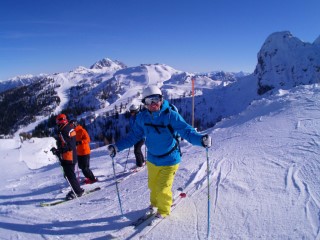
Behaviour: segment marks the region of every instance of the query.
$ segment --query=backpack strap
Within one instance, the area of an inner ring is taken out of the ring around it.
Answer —
[[[150,123],[144,123],[145,126],[149,126],[154,127],[155,131],[156,130],[158,134],[162,134],[161,133],[159,129],[160,128],[165,128],[167,127],[163,125],[159,125]]]
[[[172,135],[174,139],[175,139],[178,146],[177,146],[179,150],[180,154],[181,157],[182,155],[181,149],[180,147],[180,143],[181,137],[177,134],[175,134],[175,132],[172,126],[170,125],[172,124],[168,124],[167,127]],[[178,113],[179,114],[176,107],[172,104],[170,102],[169,106],[170,104],[171,111],[174,111]],[[171,112],[170,111],[168,107],[164,112],[167,113]]]
[[[177,149],[178,147],[180,152],[180,149],[179,144],[176,140],[175,146],[168,152],[164,154],[160,155],[156,155],[150,154],[156,157],[161,158],[167,156]],[[181,155],[181,152],[180,153]]]
[[[166,125],[160,125],[149,123],[144,123],[145,126],[150,126],[154,128],[158,134],[161,134],[159,128],[168,128],[172,136],[176,141],[176,143],[174,147],[168,152],[164,154],[160,155],[155,155],[153,156],[159,157],[163,157],[168,155],[178,148],[181,157],[182,155],[182,154],[180,146],[180,138],[178,134],[175,134],[173,127],[169,124],[165,126]],[[178,113],[177,109],[174,105],[170,103],[169,106],[171,106],[164,111],[165,114],[169,114],[171,112],[169,111],[174,111]]]
[[[179,135],[178,134],[174,134],[174,130],[172,126],[170,125],[171,124],[167,125],[167,127],[171,133],[173,137],[176,141],[176,144],[178,148],[180,155],[181,157],[182,155],[182,154],[180,146],[180,139],[181,139]]]

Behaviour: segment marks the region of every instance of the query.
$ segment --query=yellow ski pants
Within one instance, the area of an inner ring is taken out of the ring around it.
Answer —
[[[178,170],[179,164],[171,166],[157,166],[147,161],[148,177],[148,187],[150,190],[150,199],[151,205],[158,208],[158,212],[163,216],[169,215],[171,211],[172,199],[172,187],[176,171]]]

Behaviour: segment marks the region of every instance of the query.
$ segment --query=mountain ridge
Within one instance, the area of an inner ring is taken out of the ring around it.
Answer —
[[[213,126],[220,120],[238,113],[239,109],[244,109],[249,106],[252,101],[261,98],[265,93],[272,94],[279,89],[288,89],[303,84],[310,84],[319,82],[320,61],[319,38],[312,44],[303,42],[287,31],[272,33],[266,40],[257,55],[258,59],[256,69],[252,74],[217,71],[206,73],[190,73],[177,70],[165,64],[143,64],[133,67],[128,67],[122,62],[105,58],[93,64],[90,68],[80,67],[68,72],[43,75],[32,83],[28,83],[30,94],[35,101],[43,103],[44,97],[37,92],[32,92],[32,85],[42,81],[44,92],[52,94],[46,98],[53,100],[39,106],[39,116],[28,117],[35,122],[23,122],[24,116],[12,125],[9,132],[21,131],[32,132],[38,124],[63,111],[71,118],[76,118],[84,124],[89,130],[93,139],[100,139],[107,136],[111,138],[125,134],[127,130],[125,113],[131,103],[141,105],[141,91],[147,85],[153,84],[160,87],[165,97],[176,105],[187,122],[191,123],[191,80],[195,79],[195,125],[200,131]],[[46,122],[43,131],[50,135],[53,127]],[[114,130],[106,130],[111,126],[121,128],[117,134]],[[6,96],[2,92],[0,99],[2,104]],[[202,104],[206,108],[196,108]],[[9,107],[3,111],[10,111]],[[20,102],[19,98],[14,102]]]

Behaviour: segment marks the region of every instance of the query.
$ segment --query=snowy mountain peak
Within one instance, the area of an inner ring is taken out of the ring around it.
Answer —
[[[254,74],[258,78],[259,90],[259,94],[262,94],[272,89],[277,89],[281,88],[288,89],[298,85],[316,83],[320,77],[320,49],[316,44],[306,43],[295,37],[288,31],[278,32],[272,34],[267,38],[258,54],[258,62]],[[319,40],[314,41],[318,42]]]
[[[72,71],[72,72],[77,73],[81,73],[79,74],[83,73],[87,73],[89,69],[87,69],[87,68],[82,66],[78,66],[77,68]]]
[[[316,45],[320,46],[320,36],[312,43],[315,45]]]
[[[46,74],[41,74],[37,76],[34,76],[30,74],[25,74],[27,75],[21,75],[13,77],[6,81],[0,81],[0,93],[14,88],[23,86],[31,84],[34,82],[38,81],[38,80],[47,76]]]
[[[14,77],[9,79],[10,82],[10,80],[15,81],[23,81],[28,79],[32,79],[34,76],[30,74],[24,74],[26,75],[22,75],[16,76]]]
[[[266,40],[262,48],[262,49],[266,49],[271,48],[269,49],[280,48],[284,49],[289,48],[295,48],[303,46],[305,44],[301,40],[293,36],[291,32],[287,31],[282,31],[284,32],[276,32],[271,34]]]
[[[122,69],[127,67],[126,65],[121,62],[116,60],[114,61],[108,58],[103,58],[105,59],[100,60],[92,65],[90,68],[91,69],[108,69],[112,71],[114,71]]]

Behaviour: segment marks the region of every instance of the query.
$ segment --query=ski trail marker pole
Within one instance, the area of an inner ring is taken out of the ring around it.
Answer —
[[[209,164],[208,147],[206,147],[206,151],[207,165],[207,178],[208,194],[208,214],[207,218],[208,216],[207,223],[207,239],[209,239],[210,235],[210,182],[209,175],[210,173]]]
[[[118,199],[119,204],[122,217],[124,215],[123,213],[121,200],[118,187],[118,183],[116,177],[115,166],[114,161],[114,157],[110,157],[112,158],[112,163],[114,176],[114,180],[116,185],[116,188]]]

